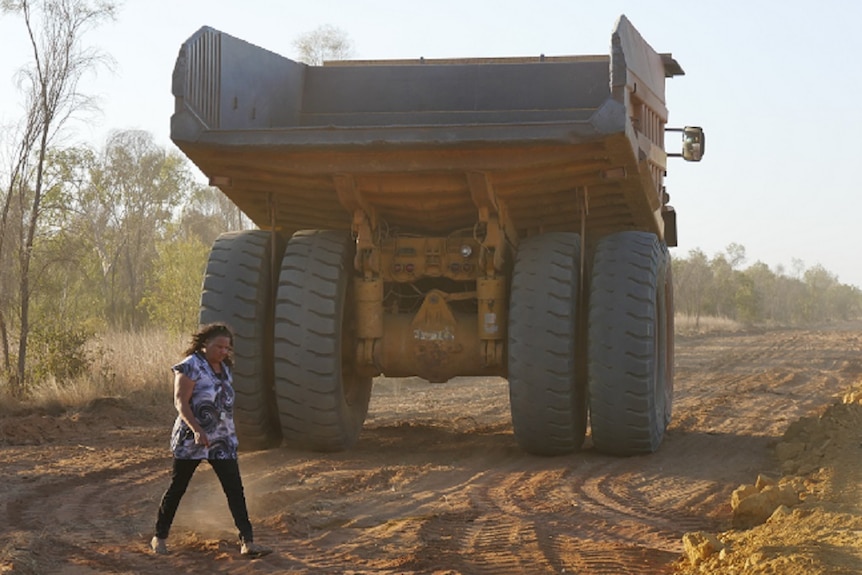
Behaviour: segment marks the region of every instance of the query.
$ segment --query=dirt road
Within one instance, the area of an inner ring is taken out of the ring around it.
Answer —
[[[37,574],[285,573],[466,574],[567,573],[622,575],[684,571],[682,535],[694,531],[721,533],[731,528],[730,492],[762,473],[781,476],[781,465],[773,449],[792,421],[819,413],[862,380],[862,324],[815,331],[782,331],[677,338],[677,371],[674,419],[662,448],[652,456],[629,458],[606,457],[589,448],[568,457],[542,458],[521,453],[512,437],[505,380],[463,379],[436,386],[413,380],[382,380],[375,383],[370,414],[357,448],[341,454],[316,455],[285,449],[243,454],[240,459],[257,541],[273,548],[274,554],[255,560],[240,559],[226,504],[211,470],[202,466],[182,504],[169,542],[172,552],[167,558],[150,555],[147,546],[158,501],[168,481],[169,454],[166,443],[173,414],[167,389],[163,411],[131,409],[126,401],[104,400],[75,415],[6,417],[0,424],[0,573]],[[839,496],[856,499],[843,511],[860,515],[860,491],[850,481]],[[848,565],[862,566],[862,557],[843,552]],[[828,478],[824,476],[818,488],[829,498]],[[738,553],[745,553],[742,534],[735,539]],[[787,570],[783,573],[813,573],[822,571]]]

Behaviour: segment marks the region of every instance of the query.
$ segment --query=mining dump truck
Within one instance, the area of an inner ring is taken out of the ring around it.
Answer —
[[[514,438],[526,452],[549,455],[568,453],[583,447],[589,422],[593,447],[603,452],[622,455],[650,453],[660,446],[671,414],[673,380],[673,307],[670,247],[676,245],[676,219],[663,183],[669,155],[697,161],[705,151],[703,129],[683,126],[679,153],[666,153],[665,79],[684,73],[672,56],[655,52],[623,15],[613,28],[609,55],[431,60],[334,61],[317,67],[296,62],[209,27],[201,28],[182,45],[173,74],[172,140],[210,180],[253,221],[258,229],[224,233],[213,244],[202,285],[200,322],[225,321],[235,329],[235,417],[242,446],[257,449],[284,444],[313,451],[342,451],[356,442],[366,416],[374,377],[420,377],[432,384],[461,376],[501,376],[508,380]]]

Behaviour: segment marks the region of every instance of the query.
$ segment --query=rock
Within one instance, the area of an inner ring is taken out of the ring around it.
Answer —
[[[747,498],[758,494],[759,490],[753,485],[741,485],[732,492],[731,501],[731,506],[733,510],[737,509],[742,501]]]
[[[770,499],[759,493],[741,500],[737,506],[733,509],[732,522],[732,526],[737,529],[747,529],[763,523],[772,513],[776,507]]]
[[[733,510],[732,524],[734,528],[749,528],[763,523],[781,506],[791,507],[799,503],[799,495],[792,485],[786,484],[784,485],[766,485],[762,491],[757,491],[755,486],[743,486],[734,491],[731,503]],[[752,488],[756,493],[751,494]]]
[[[698,532],[686,533],[683,537],[684,552],[692,565],[697,566],[717,551],[721,550],[725,547],[715,535],[705,532],[700,531]]]
[[[755,482],[755,487],[761,492],[766,486],[777,485],[778,481],[762,474],[759,474]]]

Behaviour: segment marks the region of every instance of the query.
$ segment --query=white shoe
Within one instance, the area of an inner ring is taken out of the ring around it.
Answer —
[[[256,544],[253,542],[243,542],[240,551],[241,555],[252,558],[260,557],[268,554],[272,552],[272,550],[261,545]]]
[[[166,539],[161,538],[154,536],[150,542],[150,546],[153,552],[157,554],[164,555],[168,554],[166,543]]]

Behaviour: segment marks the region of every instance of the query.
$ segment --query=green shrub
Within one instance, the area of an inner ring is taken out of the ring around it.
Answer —
[[[31,331],[28,342],[28,382],[36,382],[51,378],[61,381],[76,378],[88,372],[93,362],[93,358],[88,350],[88,344],[95,334],[83,328],[52,325],[47,325]]]

